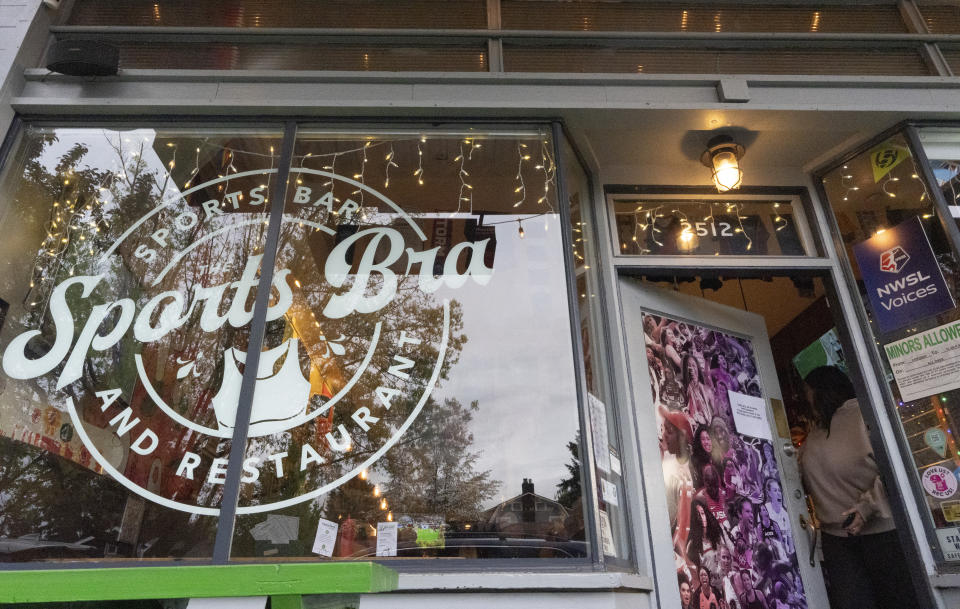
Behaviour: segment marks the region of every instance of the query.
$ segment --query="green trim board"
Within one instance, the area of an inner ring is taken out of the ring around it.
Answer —
[[[270,600],[270,605],[271,609],[303,609],[303,603],[302,596],[298,595],[281,595],[279,596],[272,596]]]
[[[222,565],[170,567],[144,567],[17,571],[0,572],[0,603],[53,602],[75,601],[258,596],[270,595],[293,596],[308,594],[349,594],[394,591],[399,583],[396,572],[381,565],[369,562],[345,563]]]

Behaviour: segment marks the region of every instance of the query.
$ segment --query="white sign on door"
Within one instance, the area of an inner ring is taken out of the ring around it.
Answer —
[[[729,399],[737,432],[746,435],[772,441],[771,427],[767,416],[765,399],[728,390]]]

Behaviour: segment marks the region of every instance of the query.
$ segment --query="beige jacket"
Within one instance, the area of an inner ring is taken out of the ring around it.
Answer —
[[[800,464],[805,488],[811,496],[824,533],[839,536],[847,536],[841,525],[846,518],[842,513],[852,508],[857,509],[866,522],[859,535],[885,532],[895,528],[887,496],[880,477],[858,403],[854,398],[844,403],[834,414],[829,432],[819,428],[812,429],[800,450]]]

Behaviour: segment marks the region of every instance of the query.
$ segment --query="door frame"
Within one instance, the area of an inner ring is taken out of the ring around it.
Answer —
[[[613,334],[608,342],[615,392],[622,400],[621,429],[629,429],[635,455],[639,458],[644,453],[639,443],[645,422],[636,417],[639,397],[634,394],[631,380],[619,282],[621,276],[657,270],[683,276],[722,272],[724,276],[753,277],[772,274],[819,276],[824,280],[828,301],[837,305],[833,308],[838,332],[861,405],[881,475],[890,489],[892,512],[919,599],[926,606],[937,606],[926,568],[934,562],[920,512],[910,489],[910,478],[898,449],[897,432],[886,414],[884,391],[873,371],[869,356],[870,343],[858,317],[855,296],[847,282],[834,237],[830,231],[829,214],[824,202],[813,199],[816,188],[808,176],[806,185],[798,187],[743,187],[735,195],[720,195],[707,187],[614,185],[595,187],[597,205],[592,226],[601,269],[601,303]],[[798,200],[812,241],[813,255],[801,257],[735,257],[680,255],[623,256],[619,254],[615,232],[614,200],[622,196],[653,195],[680,200],[693,196],[734,199],[748,197],[752,199],[793,197]],[[672,595],[664,597],[664,590],[676,590],[675,583],[657,578],[656,557],[653,531],[662,525],[658,515],[650,515],[648,493],[663,492],[662,475],[651,480],[641,462],[640,472],[644,519],[633,521],[639,529],[633,536],[646,542],[638,545],[639,564],[644,574],[657,579],[656,594],[659,607],[672,606]]]

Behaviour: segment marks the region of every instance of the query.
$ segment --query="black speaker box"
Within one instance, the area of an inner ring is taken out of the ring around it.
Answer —
[[[54,42],[49,51],[47,68],[53,72],[74,76],[108,76],[118,74],[119,52],[117,47],[107,43],[91,40],[59,40]]]

